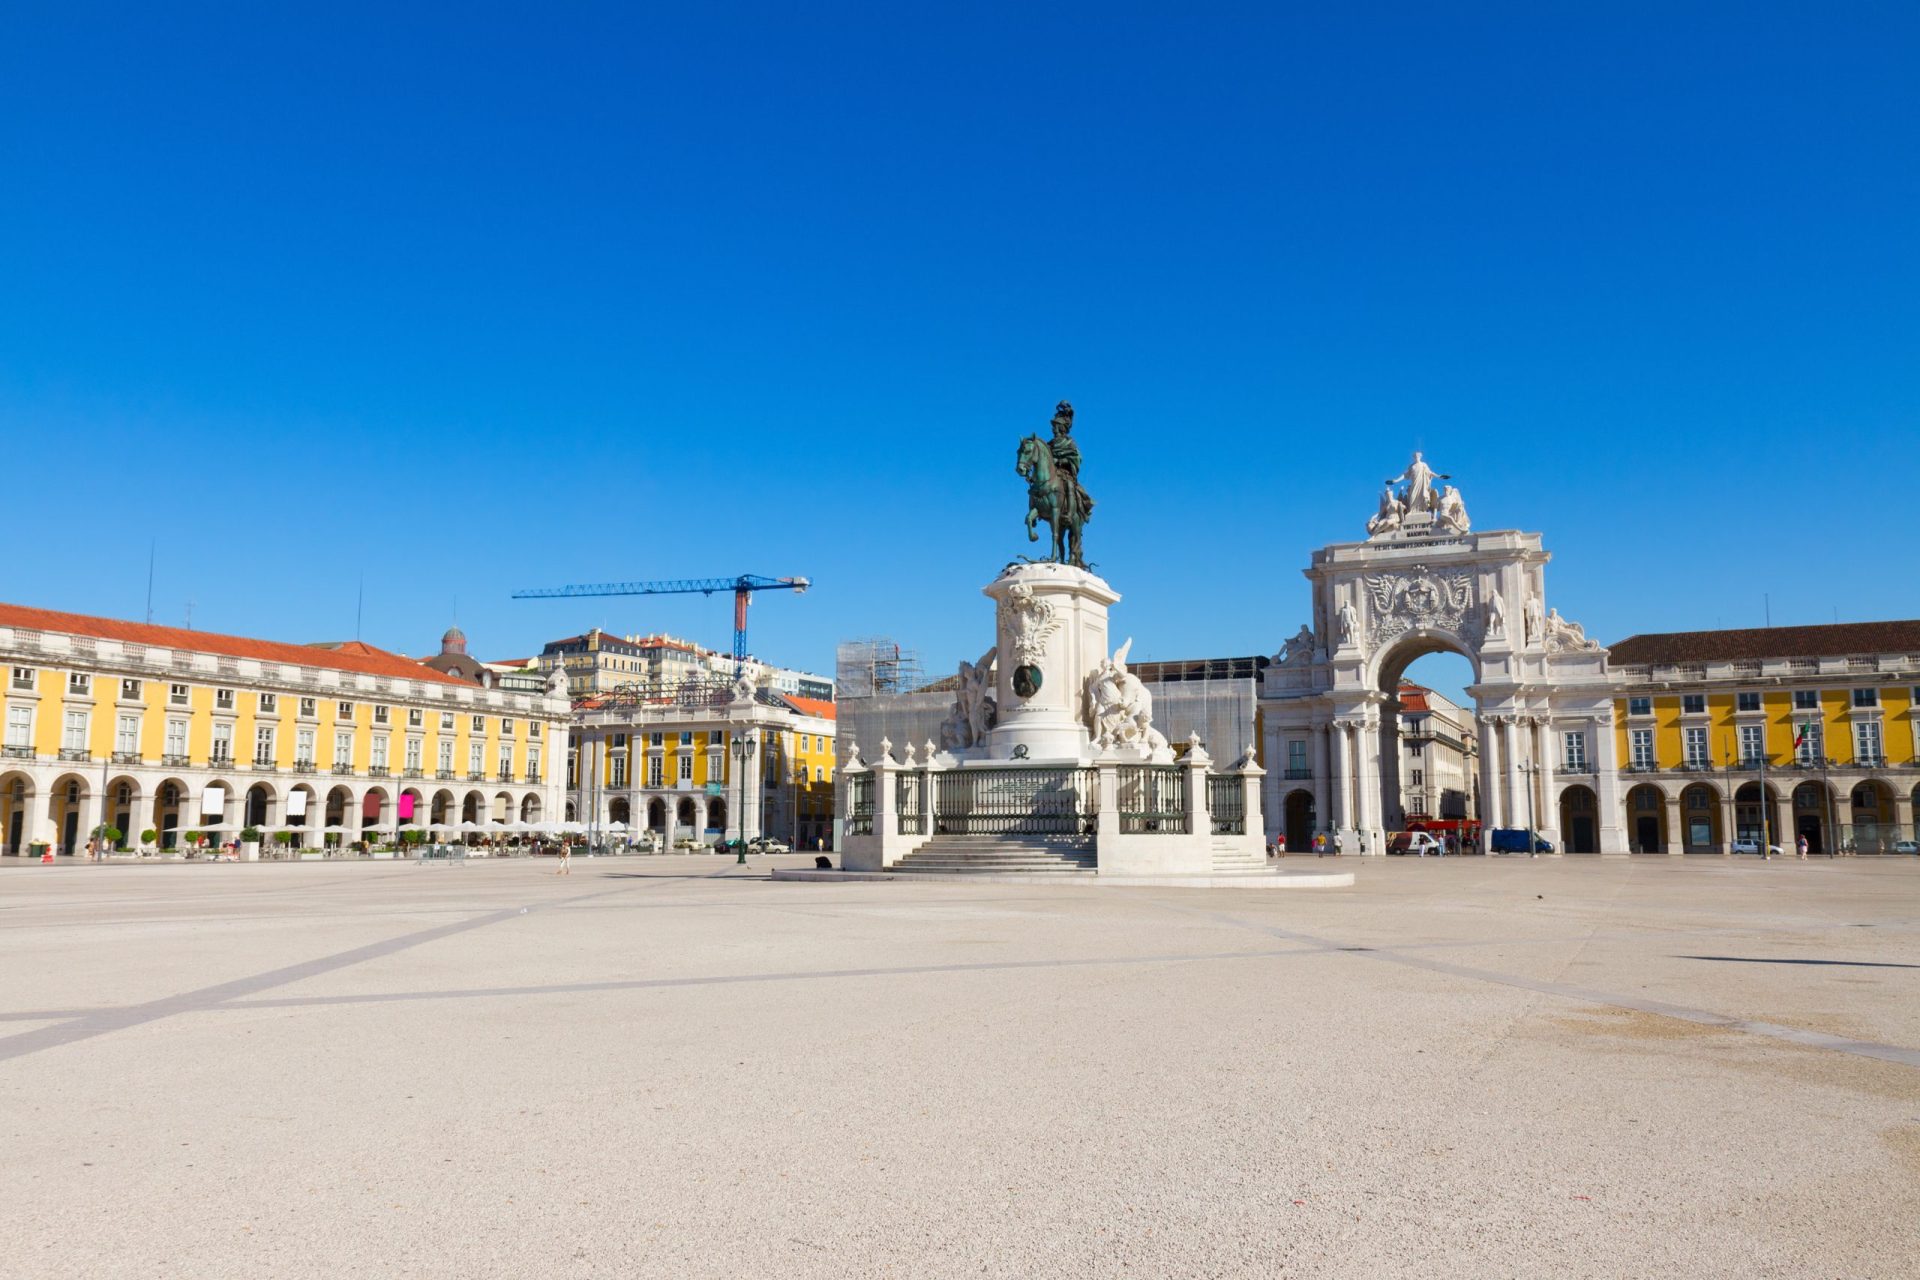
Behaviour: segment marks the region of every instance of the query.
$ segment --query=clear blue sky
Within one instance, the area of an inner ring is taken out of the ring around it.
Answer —
[[[367,641],[418,653],[457,615],[482,656],[516,655],[589,624],[728,642],[726,599],[511,602],[516,586],[675,575],[808,574],[817,589],[755,606],[753,647],[770,659],[828,670],[837,639],[891,633],[943,669],[991,641],[985,581],[1025,546],[1013,444],[1071,397],[1098,507],[1088,553],[1126,598],[1114,620],[1142,657],[1272,652],[1308,613],[1303,567],[1312,547],[1352,537],[1415,445],[1458,479],[1478,526],[1543,530],[1553,553],[1548,600],[1604,641],[1636,631],[1746,625],[1813,622],[1920,615],[1914,544],[1920,412],[1920,6],[1888,5],[1328,6],[555,6],[151,6],[15,3],[0,20],[0,519],[0,599],[139,618],[156,537],[155,620],[297,640],[350,636],[363,574]]]

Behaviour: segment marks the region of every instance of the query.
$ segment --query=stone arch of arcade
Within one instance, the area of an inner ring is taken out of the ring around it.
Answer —
[[[1270,835],[1285,831],[1291,849],[1304,833],[1286,828],[1310,820],[1318,833],[1339,834],[1346,849],[1381,854],[1399,807],[1397,689],[1408,664],[1428,652],[1454,652],[1473,664],[1481,820],[1487,828],[1532,826],[1559,847],[1568,813],[1579,813],[1585,843],[1599,852],[1626,852],[1606,651],[1549,605],[1545,570],[1550,558],[1537,532],[1472,530],[1459,492],[1435,487],[1436,475],[1417,457],[1397,489],[1390,485],[1362,541],[1335,543],[1314,552],[1304,573],[1311,586],[1312,614],[1265,670],[1260,697],[1268,768],[1263,799]]]

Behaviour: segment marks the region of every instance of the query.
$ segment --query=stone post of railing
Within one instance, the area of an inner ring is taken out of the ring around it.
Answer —
[[[1212,760],[1195,732],[1188,740],[1188,750],[1182,762],[1187,771],[1187,831],[1190,836],[1210,841],[1212,832],[1210,808],[1208,802],[1207,777]]]
[[[1096,798],[1097,807],[1095,839],[1096,869],[1099,863],[1102,848],[1112,849],[1122,830],[1118,785],[1118,764],[1110,759],[1097,763]]]
[[[1264,850],[1266,839],[1263,814],[1262,783],[1266,771],[1259,765],[1255,746],[1250,744],[1236,770],[1242,781],[1244,816],[1244,828],[1250,847]]]
[[[898,808],[894,781],[901,771],[900,763],[893,758],[891,742],[884,738],[880,742],[876,758],[869,763],[873,780],[874,838],[879,851],[878,865],[883,868],[895,862],[900,855],[901,842],[898,831]]]

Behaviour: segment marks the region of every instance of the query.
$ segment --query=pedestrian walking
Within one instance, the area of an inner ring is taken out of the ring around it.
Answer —
[[[1343,838],[1339,832],[1335,832],[1332,839],[1333,854],[1338,857],[1343,851]]]
[[[555,875],[570,875],[570,853],[571,847],[570,843],[563,840],[559,847],[559,857],[558,866]]]

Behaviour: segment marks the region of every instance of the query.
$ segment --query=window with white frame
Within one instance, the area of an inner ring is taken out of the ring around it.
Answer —
[[[541,755],[538,745],[530,742],[527,753],[527,765],[528,775],[530,780],[538,775],[540,769]]]
[[[182,719],[169,719],[166,723],[164,752],[168,756],[177,759],[186,757],[188,750],[188,737],[189,721]]]
[[[1809,690],[1795,690],[1792,696],[1794,710],[1817,710],[1820,705],[1819,691]]]
[[[87,747],[88,712],[69,709],[65,714],[62,743],[62,750],[73,751],[83,750]]]
[[[684,747],[689,747],[693,745],[694,739],[693,731],[682,731],[679,736],[679,744]]]
[[[389,724],[391,719],[391,706],[381,704],[374,707],[373,721],[377,724]]]
[[[276,715],[278,710],[277,699],[277,694],[269,692],[258,693],[258,710],[261,715]]]
[[[647,760],[646,785],[651,788],[659,788],[663,786],[663,759],[659,756],[649,756]]]
[[[271,726],[256,726],[255,764],[271,765],[275,757],[275,729]]]
[[[1632,729],[1629,734],[1629,743],[1630,763],[1635,769],[1648,770],[1655,768],[1654,729]]]
[[[1758,763],[1764,752],[1764,734],[1763,727],[1759,725],[1741,725],[1739,729],[1740,760],[1743,766],[1749,767]]]
[[[455,728],[455,717],[453,712],[441,712],[439,722],[441,732],[452,733]]]
[[[315,731],[309,727],[298,729],[296,733],[296,764],[309,768],[313,765],[316,740]]]
[[[1736,694],[1736,710],[1742,712],[1757,712],[1762,710],[1760,693],[1755,691],[1741,691]]]
[[[337,732],[334,736],[334,744],[332,765],[336,768],[346,768],[351,766],[353,754],[353,734],[349,732]]]
[[[816,766],[815,773],[815,782],[820,783],[824,782],[824,769]]]
[[[1628,714],[1636,716],[1652,714],[1652,699],[1648,696],[1636,696],[1628,698]]]
[[[1882,726],[1877,720],[1864,720],[1855,723],[1854,728],[1856,762],[1865,765],[1875,765],[1882,762]]]
[[[1708,730],[1703,727],[1688,727],[1684,731],[1685,760],[1687,767],[1694,769],[1708,768],[1711,764],[1708,741]]]
[[[480,742],[475,741],[470,744],[468,770],[471,775],[478,775],[483,772],[484,748]]]
[[[498,762],[498,773],[503,777],[510,776],[512,771],[512,747],[505,743],[499,745]]]
[[[298,715],[303,718],[315,718],[317,714],[317,700],[312,697],[301,697],[298,702]]]
[[[678,756],[678,778],[683,781],[691,781],[693,774],[693,758],[691,754],[681,752]]]
[[[1706,709],[1706,699],[1704,694],[1684,694],[1682,698],[1682,709],[1685,714],[1697,714],[1704,713]]]
[[[513,719],[507,718],[502,718],[500,725],[500,736],[504,738],[511,738],[515,736],[515,727],[516,723]]]
[[[336,719],[343,721],[353,721],[355,713],[354,703],[348,701],[339,701],[336,707]]]
[[[115,744],[114,752],[124,755],[136,754],[139,749],[139,738],[140,720],[138,716],[122,715],[117,718]]]
[[[122,678],[120,697],[122,701],[138,702],[142,700],[144,683],[141,679],[127,678]]]
[[[222,710],[234,710],[236,703],[235,690],[228,688],[222,688],[215,691],[215,708]]]
[[[210,762],[231,763],[233,758],[233,725],[229,722],[216,722],[212,728],[210,755]]]
[[[409,728],[424,728],[424,710],[419,708],[409,708],[407,712],[407,723]]]
[[[389,764],[389,736],[382,734],[376,734],[371,740],[371,766],[375,768],[387,768]]]
[[[479,735],[484,735],[486,730],[485,716],[476,715],[471,717],[470,729],[472,734]]]
[[[33,707],[23,705],[13,705],[8,708],[6,727],[6,740],[5,745],[11,748],[29,748],[32,743]]]
[[[77,696],[83,697],[91,695],[91,675],[81,672],[74,672],[69,674],[68,685],[68,695]]]
[[[627,757],[623,755],[614,755],[610,758],[610,787],[614,789],[623,789],[626,785]]]
[[[1563,767],[1570,771],[1583,771],[1587,766],[1587,752],[1586,737],[1583,731],[1565,731],[1563,735]]]
[[[1795,726],[1795,755],[1797,763],[1806,764],[1817,763],[1824,759],[1824,725],[1819,719],[1811,718]]]
[[[407,737],[405,751],[405,768],[410,771],[417,771],[422,768],[423,756],[423,740],[416,737]]]
[[[454,743],[449,739],[442,738],[437,743],[437,770],[444,773],[450,773],[453,768],[453,761]]]
[[[1852,690],[1852,705],[1857,708],[1871,708],[1879,705],[1878,692],[1877,688],[1857,688]]]
[[[35,688],[35,668],[15,666],[11,668],[10,687],[15,690],[30,691]]]
[[[649,745],[655,748],[659,748],[663,746],[663,733],[656,731],[649,734]]]
[[[189,686],[182,684],[169,684],[168,702],[170,706],[183,707],[189,705],[190,699]]]

